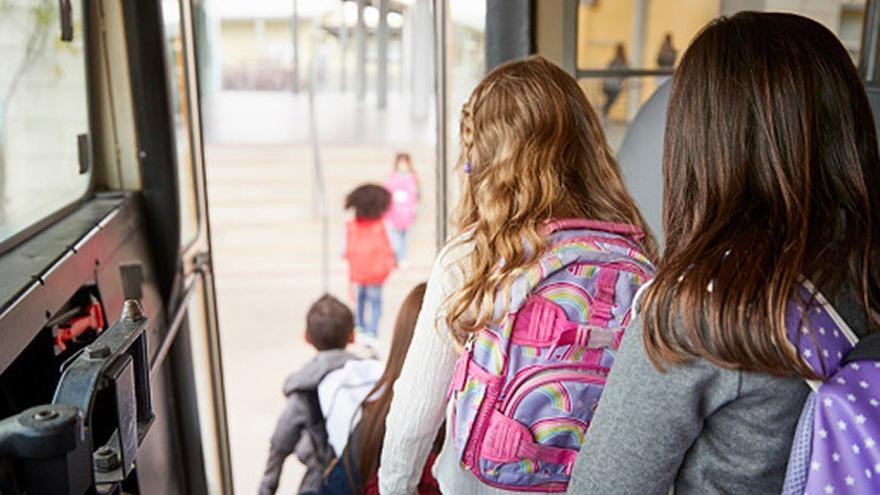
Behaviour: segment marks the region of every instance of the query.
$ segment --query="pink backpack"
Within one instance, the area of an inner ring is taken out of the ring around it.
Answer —
[[[637,242],[645,235],[632,226],[582,220],[565,220],[551,223],[551,248],[534,267],[517,278],[512,285],[507,317],[498,325],[492,325],[471,335],[459,360],[451,386],[454,402],[452,427],[456,451],[462,466],[488,485],[514,491],[563,492],[567,488],[572,467],[604,387],[605,380],[630,315],[633,296],[652,275],[654,269]],[[504,301],[498,300],[495,307],[501,309]]]

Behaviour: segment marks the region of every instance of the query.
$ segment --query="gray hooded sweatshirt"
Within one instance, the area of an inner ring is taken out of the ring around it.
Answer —
[[[294,452],[307,469],[298,491],[302,493],[316,490],[321,484],[324,470],[334,458],[333,450],[328,441],[323,418],[317,396],[317,387],[327,374],[344,366],[347,361],[358,358],[343,349],[333,349],[320,352],[297,372],[289,376],[284,385],[283,391],[288,400],[277,422],[271,441],[269,454],[258,495],[273,495],[276,491],[283,464],[287,456]]]

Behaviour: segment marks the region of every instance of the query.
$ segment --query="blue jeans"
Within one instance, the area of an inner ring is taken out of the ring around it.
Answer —
[[[399,230],[391,226],[388,230],[390,240],[395,256],[395,260],[399,263],[403,259],[406,252],[407,230]]]
[[[379,320],[381,315],[382,297],[382,284],[372,284],[368,285],[358,285],[357,290],[357,322],[366,334],[377,336]],[[365,314],[369,305],[369,317]]]

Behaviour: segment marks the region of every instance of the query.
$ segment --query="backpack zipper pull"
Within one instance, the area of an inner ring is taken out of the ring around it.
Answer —
[[[468,337],[465,343],[464,347],[464,351],[468,353],[470,353],[473,347],[476,336],[476,332],[471,332]]]
[[[467,380],[468,369],[471,358],[471,352],[476,333],[471,333],[468,337],[463,350],[456,363],[456,365],[452,380],[447,394],[447,399],[453,395],[453,393],[463,390]]]

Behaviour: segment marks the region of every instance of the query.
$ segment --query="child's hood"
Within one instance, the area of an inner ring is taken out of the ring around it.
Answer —
[[[325,376],[329,373],[344,366],[346,362],[358,358],[344,349],[333,349],[320,352],[299,370],[288,377],[283,388],[284,395],[288,396],[298,391],[314,390]]]

